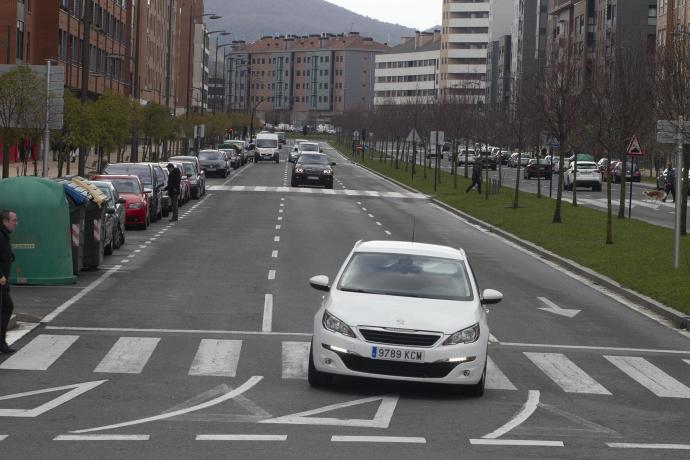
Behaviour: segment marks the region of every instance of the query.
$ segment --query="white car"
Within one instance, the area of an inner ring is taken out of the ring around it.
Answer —
[[[470,395],[480,396],[484,393],[489,332],[484,305],[499,303],[503,297],[500,292],[490,289],[480,291],[464,250],[437,245],[397,241],[357,242],[331,284],[327,275],[318,275],[309,280],[313,288],[327,292],[314,319],[314,329],[309,358],[308,379],[311,386],[331,385],[334,375],[338,375],[458,385]]]
[[[462,165],[466,163],[470,165],[474,164],[476,160],[476,153],[474,149],[462,149],[459,153],[457,159],[457,164]]]
[[[565,190],[573,190],[573,186],[580,186],[591,187],[593,191],[602,191],[602,175],[597,164],[592,161],[579,161],[576,163],[573,161],[564,174],[564,186]],[[575,175],[575,167],[577,164],[577,170]]]

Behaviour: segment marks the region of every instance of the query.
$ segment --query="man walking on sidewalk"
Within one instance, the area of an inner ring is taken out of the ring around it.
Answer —
[[[481,194],[482,165],[482,160],[478,157],[473,164],[472,178],[472,182],[470,186],[466,190],[466,194],[470,191],[476,186],[479,194]]]
[[[169,222],[173,222],[178,220],[178,200],[180,192],[181,184],[181,173],[179,169],[175,167],[172,163],[168,163],[167,168],[169,172],[168,183],[166,188],[171,201],[172,211],[172,216]]]
[[[13,303],[10,294],[9,278],[10,274],[11,264],[14,260],[14,255],[11,248],[10,241],[10,234],[16,227],[18,220],[15,212],[8,210],[0,211],[0,353],[9,354],[14,353],[14,350],[10,348],[6,341],[6,335],[9,323],[13,310]]]

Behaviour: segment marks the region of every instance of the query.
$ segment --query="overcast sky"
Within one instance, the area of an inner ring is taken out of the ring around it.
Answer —
[[[326,0],[329,2],[341,6],[359,14],[383,21],[395,23],[420,30],[425,30],[436,25],[440,25],[442,20],[442,0]]]

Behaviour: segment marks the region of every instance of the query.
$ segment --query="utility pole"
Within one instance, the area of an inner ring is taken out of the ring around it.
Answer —
[[[134,72],[132,86],[132,95],[135,104],[139,104],[140,97],[139,90],[139,69],[140,47],[140,19],[139,6],[138,2],[132,2],[132,6],[134,9],[134,19],[133,23],[135,28],[134,33]],[[138,127],[135,127],[131,141],[130,162],[138,162]]]
[[[81,90],[80,95],[80,100],[82,105],[86,103],[88,94],[88,88],[90,65],[90,39],[91,17],[91,1],[84,1],[83,29],[82,58]],[[88,147],[83,145],[79,147],[78,162],[78,176],[85,177],[85,166]]]
[[[165,92],[166,108],[170,111],[171,83],[171,60],[172,38],[172,32],[173,0],[168,0],[168,21],[167,40],[166,63],[166,73]],[[166,137],[163,144],[163,155],[166,160],[169,156],[169,141]]]

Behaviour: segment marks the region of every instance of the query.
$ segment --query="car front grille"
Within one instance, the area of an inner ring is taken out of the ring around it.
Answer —
[[[426,347],[430,347],[436,343],[440,338],[442,334],[402,332],[381,329],[359,328],[360,332],[366,341],[370,342],[394,345]]]
[[[349,354],[339,354],[346,367],[352,371],[383,375],[420,378],[442,378],[447,376],[459,363],[440,362],[434,363],[420,363],[382,360],[377,360]]]

